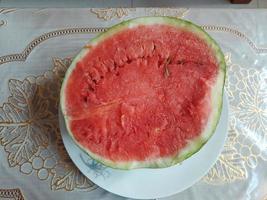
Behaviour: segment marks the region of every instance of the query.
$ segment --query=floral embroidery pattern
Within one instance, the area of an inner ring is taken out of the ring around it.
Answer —
[[[18,167],[21,172],[29,175],[35,171],[40,180],[45,180],[49,179],[50,186],[52,190],[58,190],[63,189],[67,191],[71,191],[75,189],[90,190],[95,188],[94,184],[84,176],[78,170],[71,161],[63,145],[58,126],[58,110],[59,92],[62,79],[72,59],[60,59],[54,58],[52,61],[54,66],[53,70],[45,72],[43,75],[35,77],[31,76],[23,80],[10,79],[8,84],[10,93],[8,100],[0,108],[0,143],[5,149],[10,167]]]
[[[124,17],[128,15],[130,11],[134,11],[136,9],[132,8],[92,8],[91,11],[92,13],[96,14],[97,18],[105,20],[110,20],[114,18],[118,18],[119,19]]]
[[[228,74],[225,89],[229,99],[231,113],[230,118],[230,128],[227,141],[224,149],[218,161],[204,179],[209,183],[215,183],[232,182],[238,179],[245,179],[247,176],[247,168],[255,168],[258,164],[259,160],[267,161],[267,125],[266,127],[267,121],[267,94],[266,85],[267,77],[266,73],[262,73],[258,70],[254,69],[245,68],[231,62],[231,54],[226,54],[226,59],[228,67]]]
[[[4,148],[7,154],[8,163],[12,167],[17,167],[23,174],[31,174],[36,173],[40,180],[45,180],[49,183],[52,190],[64,190],[68,191],[79,190],[91,190],[96,187],[91,181],[84,177],[72,163],[69,158],[62,143],[57,120],[58,96],[62,78],[71,60],[68,58],[64,59],[54,58],[52,61],[54,67],[52,71],[48,71],[39,76],[32,76],[28,77],[23,80],[10,79],[8,83],[10,95],[4,104],[0,108],[0,143]],[[230,128],[225,148],[218,161],[203,180],[211,184],[220,184],[226,182],[232,182],[236,180],[244,180],[248,175],[248,169],[256,167],[260,160],[267,161],[267,153],[266,149],[267,145],[267,113],[266,109],[267,105],[266,82],[267,78],[266,71],[249,68],[245,68],[231,62],[231,54],[226,54],[226,58],[228,66],[228,78],[225,89],[228,96],[231,110],[230,123]],[[107,28],[67,28],[69,29],[59,30],[44,34],[32,41],[25,49],[22,53],[4,56],[0,57],[0,64],[15,61],[24,61],[34,48],[42,42],[50,38],[70,34],[103,32]],[[265,53],[267,48],[259,48],[244,34],[234,29],[220,26],[211,26],[205,25],[201,27],[208,31],[228,32],[242,39],[249,44],[256,53]],[[104,20],[119,19],[127,16],[132,9],[119,8],[117,9],[92,9],[91,12],[95,13],[98,18]],[[187,13],[189,9],[177,9],[167,8],[153,9],[155,8],[146,10],[149,15],[165,15],[183,18]],[[97,167],[96,163],[92,163],[85,160],[90,169]],[[12,10],[0,9],[0,14],[5,14],[14,11]],[[3,20],[0,20],[0,27],[7,23]],[[253,131],[253,138],[247,134]]]
[[[170,16],[180,18],[184,18],[189,11],[189,9],[185,8],[178,8],[180,9],[172,8],[148,8],[147,11],[148,14],[149,12],[149,15],[156,16]]]

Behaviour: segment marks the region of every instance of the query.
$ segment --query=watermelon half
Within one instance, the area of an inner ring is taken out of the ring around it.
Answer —
[[[78,146],[88,153],[91,157],[107,166],[120,169],[149,168],[161,168],[171,166],[181,162],[199,150],[208,140],[214,132],[219,119],[222,107],[222,101],[226,67],[223,54],[216,42],[204,31],[199,27],[187,21],[170,17],[144,17],[126,21],[112,27],[107,31],[99,35],[90,41],[74,59],[65,76],[61,90],[61,108],[68,132]]]

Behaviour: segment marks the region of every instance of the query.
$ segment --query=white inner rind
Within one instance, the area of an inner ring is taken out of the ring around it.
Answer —
[[[75,67],[77,62],[83,58],[91,49],[85,47],[75,58],[67,71],[62,85],[60,97],[60,103],[65,122],[68,132],[78,146],[90,155],[94,159],[104,164],[113,168],[125,169],[144,168],[157,168],[168,167],[181,162],[195,153],[205,144],[214,132],[217,124],[219,120],[222,107],[223,90],[224,84],[226,67],[223,54],[216,43],[204,30],[188,21],[170,17],[143,17],[123,22],[110,28],[107,32],[101,34],[89,42],[93,47],[105,39],[115,34],[124,29],[135,27],[139,25],[143,25],[164,24],[173,26],[178,28],[182,28],[194,33],[207,42],[207,43],[213,51],[219,66],[219,72],[211,90],[210,100],[211,104],[211,112],[207,123],[203,131],[199,136],[192,140],[188,141],[187,145],[175,156],[153,159],[142,161],[131,161],[119,162],[110,160],[95,154],[88,149],[84,148],[74,137],[69,126],[69,117],[66,113],[65,94],[66,85],[69,77]]]

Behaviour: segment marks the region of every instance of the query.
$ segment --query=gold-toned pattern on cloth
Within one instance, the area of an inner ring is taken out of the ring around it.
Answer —
[[[15,200],[24,200],[24,197],[20,189],[18,188],[14,188],[16,189],[0,189],[0,198],[10,199]]]
[[[73,34],[88,34],[99,33],[103,32],[107,30],[108,29],[104,27],[102,28],[72,28],[53,31],[52,32],[46,33],[38,37],[29,43],[22,53],[13,54],[7,55],[0,57],[0,65],[8,62],[19,61],[25,61],[34,48],[41,43],[51,38],[56,37]],[[212,26],[204,25],[201,27],[207,31],[210,31],[227,32],[237,36],[245,40],[252,48],[255,52],[259,54],[263,53],[267,53],[267,48],[260,48],[256,46],[256,44],[243,33],[234,29],[226,27],[218,26]],[[0,22],[0,27],[1,25],[1,20]]]
[[[147,8],[146,10],[149,15],[156,16],[170,16],[180,18],[184,18],[189,11],[189,9],[187,8],[178,8],[180,9],[174,8]]]
[[[0,109],[0,140],[5,149],[8,154],[8,162],[11,167],[18,166],[23,174],[32,174],[34,171],[41,180],[51,179],[50,185],[53,190],[63,189],[70,191],[77,189],[82,189],[89,190],[96,187],[90,181],[81,174],[76,167],[74,167],[66,152],[60,136],[57,117],[58,97],[61,81],[64,74],[71,61],[69,58],[63,59],[54,58],[52,61],[54,66],[53,70],[36,77],[28,77],[22,81],[13,79],[9,79],[9,90],[11,94],[7,101]],[[247,69],[231,62],[231,54],[227,53],[226,58],[228,69],[228,76],[225,89],[228,94],[231,112],[228,138],[223,152],[215,165],[203,179],[206,182],[210,184],[220,184],[237,180],[241,180],[247,178],[247,169],[256,167],[259,159],[263,160],[267,160],[266,153],[266,126],[267,114],[263,107],[266,106],[266,91],[261,89],[260,85],[262,80],[266,79],[266,74],[260,72],[254,69]],[[250,130],[255,132],[254,142],[247,138],[246,133],[237,126],[236,119]],[[259,150],[258,146],[265,146]]]
[[[12,8],[0,8],[0,14],[5,14],[13,12],[14,12],[18,9]]]
[[[212,168],[208,173],[203,179],[206,182],[210,184],[221,184],[227,182],[232,182],[236,180],[242,180],[247,178],[247,170],[245,166],[245,162],[243,157],[242,156],[234,146],[234,144],[236,140],[237,134],[233,129],[233,124],[231,124],[236,122],[230,122],[228,136],[225,146],[224,144],[224,149],[215,165]]]
[[[89,10],[96,15],[98,19],[106,20],[110,20],[114,18],[118,18],[120,19],[128,15],[130,11],[135,11],[135,8],[93,8]]]
[[[29,175],[35,172],[40,180],[45,180],[49,179],[49,183],[52,190],[58,190],[63,189],[67,191],[72,191],[75,189],[89,191],[97,187],[93,183],[80,173],[71,161],[63,145],[58,126],[58,108],[60,85],[65,72],[72,60],[68,58],[62,60],[55,58],[52,61],[54,67],[52,71],[48,71],[41,75],[36,77],[32,76],[25,78],[24,80],[10,79],[8,83],[10,94],[7,101],[0,108],[0,144],[4,147],[10,167],[18,167],[21,172]]]
[[[214,184],[220,184],[226,182],[232,182],[238,179],[241,180],[247,178],[248,168],[255,168],[258,164],[258,160],[267,161],[267,109],[266,111],[267,103],[267,91],[265,86],[267,78],[267,74],[263,72],[263,73],[253,68],[245,68],[237,64],[233,64],[231,61],[231,53],[226,53],[226,59],[228,67],[228,76],[226,81],[225,90],[228,96],[231,111],[229,125],[229,131],[228,138],[223,151],[219,159],[215,165],[204,178],[204,181]]]
[[[51,38],[67,35],[74,34],[91,34],[98,33],[102,32],[106,30],[106,28],[70,28],[66,29],[63,29],[50,32],[44,34],[38,37],[29,43],[22,53],[14,54],[12,54],[0,57],[0,65],[8,62],[19,61],[25,61],[34,48],[41,43]]]
[[[70,62],[70,58],[64,59],[54,58],[52,62],[54,66],[53,70],[36,77],[32,76],[28,77],[23,80],[9,79],[9,86],[10,96],[0,109],[0,143],[4,148],[7,153],[8,164],[12,167],[18,167],[21,172],[25,174],[31,174],[36,173],[40,180],[47,180],[52,190],[59,190],[61,189],[69,191],[78,190],[93,190],[96,186],[81,174],[76,167],[74,167],[67,154],[62,143],[57,122],[58,97],[61,80]],[[231,112],[229,133],[225,148],[216,164],[202,180],[210,184],[220,184],[233,181],[246,179],[248,175],[248,169],[256,167],[261,159],[267,161],[267,154],[266,149],[267,145],[267,112],[265,108],[267,107],[267,91],[263,87],[266,83],[267,78],[266,73],[260,73],[259,69],[247,68],[231,63],[231,54],[227,53],[226,58],[228,69],[228,78],[226,84],[225,90],[229,98]],[[42,35],[35,39],[26,47],[22,53],[9,55],[0,57],[0,65],[7,62],[20,61],[25,61],[34,48],[42,42],[50,38],[72,34],[87,34],[103,32],[107,28],[69,28],[50,32]],[[267,52],[267,48],[258,48],[253,41],[248,38],[244,33],[231,28],[219,26],[210,26],[206,25],[201,27],[208,31],[214,31],[232,34],[246,41],[255,52],[259,54]],[[246,132],[246,131],[253,131],[253,142]],[[240,124],[245,127],[240,129]]]
[[[246,41],[253,50],[257,53],[267,53],[267,48],[264,47],[262,48],[257,47],[255,43],[247,36],[243,33],[235,29],[229,27],[223,26],[206,25],[202,25],[204,26],[201,26],[204,30],[209,31],[226,32],[234,35]]]
[[[2,20],[0,20],[0,27],[4,25],[6,25],[6,21]]]
[[[5,15],[5,14],[14,12],[18,9],[10,8],[0,8],[0,18],[1,16],[1,15]],[[1,19],[0,19],[0,28],[8,23],[6,22],[8,21]]]

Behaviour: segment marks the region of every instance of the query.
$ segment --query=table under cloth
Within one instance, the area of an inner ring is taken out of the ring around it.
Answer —
[[[227,76],[225,92],[228,97],[230,106],[229,127],[228,137],[223,150],[217,162],[203,179],[190,188],[174,196],[164,199],[172,199],[221,200],[226,199],[245,200],[267,200],[267,10],[196,9],[178,8],[130,8],[58,9],[11,9],[0,9],[0,131],[0,198],[36,200],[43,199],[80,199],[101,200],[108,199],[115,200],[124,198],[107,192],[95,185],[81,174],[71,161],[66,152],[59,132],[58,115],[59,92],[62,78],[72,59],[90,38],[103,31],[108,27],[123,20],[141,16],[153,16],[157,15],[172,16],[189,20],[199,25],[211,35],[219,44],[224,52],[227,65]]]

